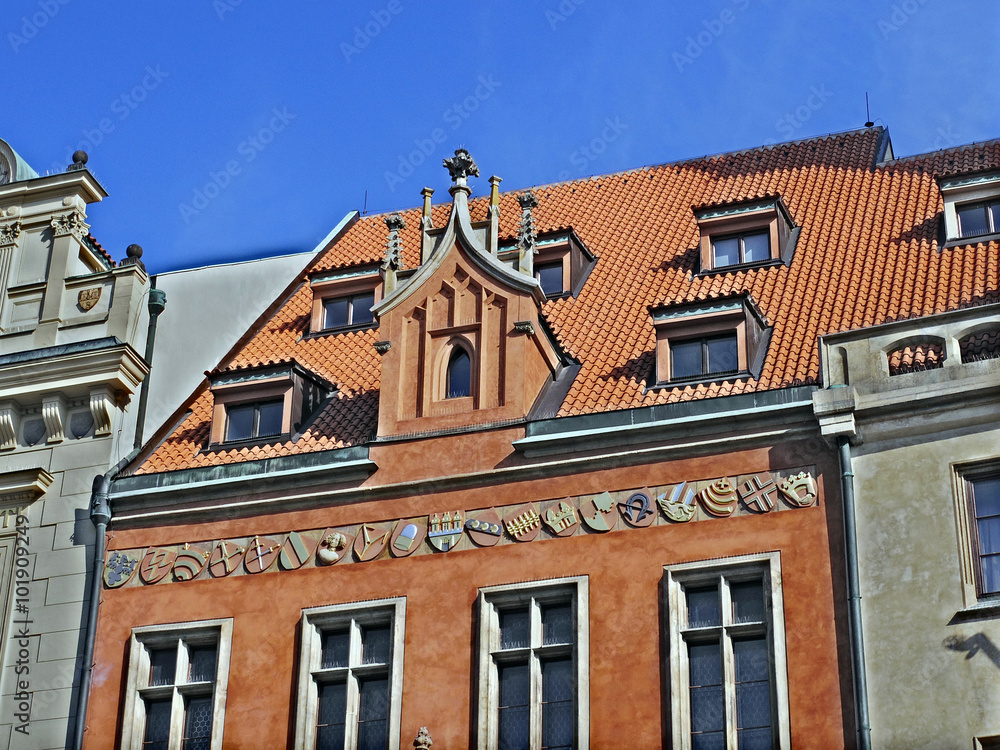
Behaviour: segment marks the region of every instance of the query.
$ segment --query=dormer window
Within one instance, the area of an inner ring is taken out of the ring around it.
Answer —
[[[471,356],[463,348],[456,345],[450,357],[447,371],[446,398],[459,398],[471,396],[472,392],[471,384],[472,368]]]
[[[596,262],[596,257],[572,231],[540,236],[537,240],[537,252],[533,258],[533,273],[546,297],[555,298],[567,295],[574,297],[578,295]],[[519,266],[518,251],[516,247],[508,245],[500,248],[499,259],[510,264],[516,271]]]
[[[332,330],[374,323],[374,317],[371,309],[375,303],[375,292],[371,291],[353,295],[323,299],[323,330]]]
[[[991,238],[995,235],[1000,235],[1000,173],[975,173],[939,178],[939,184],[944,204],[944,232],[946,241],[953,242],[966,239]]]
[[[700,266],[702,273],[747,266],[754,267],[790,262],[799,231],[780,198],[775,197],[763,200],[698,208],[695,212],[699,228]]]
[[[564,273],[562,260],[553,263],[535,264],[535,275],[543,291],[547,297],[558,296],[564,292]]]
[[[673,386],[759,376],[771,331],[748,295],[733,298],[651,309],[656,333],[656,361],[655,386]]]
[[[216,445],[275,442],[292,439],[295,434],[304,430],[318,413],[328,397],[337,389],[333,386],[294,362],[281,365],[217,373],[211,376],[211,388],[214,398],[214,407],[210,443]]]
[[[366,328],[375,325],[372,308],[381,298],[382,284],[377,270],[369,268],[336,271],[313,278],[310,283],[313,291],[313,306],[310,330],[314,336]]]

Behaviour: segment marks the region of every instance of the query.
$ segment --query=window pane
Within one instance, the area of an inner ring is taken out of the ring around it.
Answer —
[[[959,222],[960,236],[967,237],[990,233],[986,210],[984,203],[970,206],[960,207],[956,209]]]
[[[736,641],[733,644],[735,663],[735,674],[737,682],[743,682],[759,680],[767,680],[769,676],[768,655],[767,643],[764,636],[758,638]]]
[[[686,593],[688,610],[688,627],[702,627],[717,626],[721,624],[721,612],[718,591],[718,587],[706,588],[688,589]]]
[[[547,264],[536,267],[536,273],[542,290],[546,295],[555,294],[559,294],[563,292],[563,274],[562,263],[556,263],[554,264]]]
[[[757,234],[747,235],[743,237],[744,249],[744,255],[743,262],[748,263],[768,260],[770,258],[769,235],[767,232]]]
[[[227,409],[227,427],[226,440],[245,440],[250,439],[253,435],[253,428],[254,406],[252,405],[232,406]]]
[[[991,232],[1000,232],[1000,201],[995,203],[991,204],[989,208],[991,216]]]
[[[210,682],[215,680],[216,647],[214,646],[207,646],[193,647],[189,649],[189,661],[190,665],[189,674],[189,682]]]
[[[700,375],[703,371],[702,356],[702,345],[701,340],[691,340],[693,341],[670,342],[671,360],[671,378],[676,379]]]
[[[528,750],[530,733],[529,729],[529,697],[530,693],[529,668],[527,664],[500,666],[498,670],[500,694],[499,727],[499,747],[503,750]]]
[[[167,699],[158,701],[146,701],[146,723],[143,746],[144,750],[167,750],[169,738],[171,705],[171,700]]]
[[[691,687],[722,685],[721,646],[719,642],[704,644],[690,644],[688,650],[690,675],[689,679]]]
[[[348,630],[328,632],[323,633],[322,638],[321,668],[328,669],[348,666],[350,635]]]
[[[374,318],[371,309],[374,305],[374,291],[373,293],[355,296],[352,300],[352,309],[351,324],[364,324],[373,322]]]
[[[259,404],[258,409],[259,415],[257,437],[266,437],[278,435],[282,433],[283,401],[278,400]]]
[[[324,328],[328,329],[346,326],[349,324],[348,312],[349,310],[349,302],[348,298],[340,298],[338,299],[329,300],[324,303]]]
[[[715,268],[738,264],[739,262],[739,238],[729,238],[727,239],[713,241],[713,266]]]
[[[1000,555],[993,555],[981,558],[981,565],[983,576],[984,589],[982,593],[1000,593]]]
[[[771,703],[770,670],[766,637],[761,637],[733,642],[736,683],[737,720],[738,729],[752,729],[769,728],[771,724]],[[756,748],[762,737],[769,738],[769,731],[766,736],[761,732],[748,732],[744,740],[742,731],[740,746]]]
[[[986,555],[1000,553],[1000,516],[991,516],[993,517],[978,520],[979,552],[982,555]]]
[[[390,627],[386,626],[366,627],[362,629],[362,664],[385,664],[389,662],[390,650]]]
[[[977,519],[989,516],[1000,515],[1000,477],[973,481],[976,513]]]
[[[468,354],[462,349],[456,348],[450,359],[447,374],[447,398],[457,398],[471,395],[471,360]]]
[[[723,704],[724,700],[724,691],[722,685],[693,688],[690,689],[691,705],[691,719],[692,733],[709,732],[723,731],[724,725]]]
[[[739,369],[737,337],[734,333],[733,335],[713,338],[707,341],[709,361],[708,373],[716,373],[733,372]]]
[[[730,586],[730,591],[733,607],[733,618],[736,623],[763,622],[765,618],[763,582],[758,580],[749,582],[735,583]]]
[[[572,614],[572,607],[569,603],[565,604],[544,607],[542,611],[543,645],[562,644],[569,644],[574,642]]]
[[[321,685],[319,691],[319,713],[317,727],[317,750],[343,750],[345,739],[346,705],[346,683]]]
[[[500,612],[499,620],[500,628],[500,649],[526,648],[529,644],[529,614],[527,608],[518,610],[507,610]]]
[[[182,747],[186,750],[209,750],[211,738],[212,714],[212,697],[193,698],[188,702],[185,720],[184,740]]]
[[[176,648],[171,648],[167,649],[156,649],[150,651],[150,657],[151,671],[149,684],[153,686],[174,684],[177,654]]]
[[[573,700],[574,686],[573,663],[571,658],[562,658],[542,662],[542,748],[572,748],[574,730]]]
[[[358,750],[385,750],[389,744],[387,740],[389,691],[389,683],[387,678],[380,678],[360,681],[360,704],[358,728]]]
[[[695,734],[692,735],[692,750],[725,750],[725,743],[724,732],[718,732]]]
[[[773,747],[770,728],[764,728],[738,731],[738,750],[771,750]]]

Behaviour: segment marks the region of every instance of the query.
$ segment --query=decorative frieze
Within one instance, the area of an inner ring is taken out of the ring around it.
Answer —
[[[395,559],[418,554],[449,554],[456,550],[468,550],[609,532],[636,533],[647,527],[673,525],[742,516],[753,516],[814,506],[819,502],[814,467],[810,467],[625,490],[604,491],[597,494],[520,503],[503,507],[442,511],[425,517],[361,523],[333,528],[292,531],[280,537],[255,536],[159,548],[114,551],[108,555],[104,579],[108,588],[130,585],[156,585],[199,578],[216,578]],[[140,576],[131,575],[138,568]]]
[[[22,226],[20,221],[15,221],[9,224],[0,224],[0,247],[15,245],[22,231]]]

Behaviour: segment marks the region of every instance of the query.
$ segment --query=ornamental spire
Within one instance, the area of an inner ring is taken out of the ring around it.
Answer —
[[[522,209],[522,215],[519,229],[517,246],[519,253],[518,271],[529,276],[534,276],[533,265],[533,259],[537,251],[537,234],[532,210],[538,206],[538,200],[534,193],[530,190],[518,195],[517,199]]]
[[[383,274],[384,292],[388,294],[397,287],[397,272],[403,268],[402,247],[399,231],[405,229],[406,225],[402,215],[397,212],[387,216],[384,220],[389,232],[386,247],[386,255],[381,267]]]
[[[469,175],[479,177],[479,172],[478,167],[468,151],[464,149],[456,149],[454,157],[447,158],[443,160],[443,164],[448,170],[455,186],[465,187],[467,184],[466,180]]]

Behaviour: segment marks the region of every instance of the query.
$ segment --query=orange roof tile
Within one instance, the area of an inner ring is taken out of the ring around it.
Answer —
[[[998,242],[940,246],[938,228],[943,207],[935,176],[1000,167],[1000,140],[875,164],[886,133],[879,127],[534,188],[540,203],[533,213],[539,234],[571,227],[599,259],[578,297],[546,301],[543,311],[557,340],[582,365],[559,411],[560,416],[623,409],[814,383],[820,379],[817,336],[998,300]],[[316,259],[291,297],[220,370],[294,360],[341,387],[337,396],[298,441],[234,451],[206,452],[212,396],[206,391],[194,397],[189,415],[138,470],[148,473],[323,450],[366,442],[376,430],[379,386],[378,330],[369,330],[306,338],[312,294],[304,279],[310,274],[382,261],[387,231],[381,215],[360,220]],[[655,339],[649,307],[723,297],[748,292],[774,330],[760,378],[691,387],[645,390],[652,373]],[[698,229],[693,208],[779,194],[801,231],[791,265],[696,277]],[[401,233],[406,268],[419,264],[420,209],[401,211],[407,226]],[[515,238],[521,213],[513,192],[500,195],[500,237],[509,241]],[[487,198],[469,202],[473,220],[485,220]],[[434,226],[446,225],[450,203],[433,207]]]

